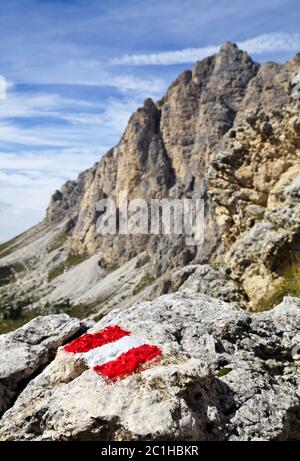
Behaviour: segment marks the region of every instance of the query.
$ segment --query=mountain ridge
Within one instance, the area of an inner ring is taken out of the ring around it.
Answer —
[[[257,64],[234,44],[227,42],[217,54],[196,63],[192,71],[184,71],[168,89],[164,97],[156,103],[149,99],[131,117],[120,142],[89,169],[79,175],[77,181],[69,181],[53,195],[44,221],[12,242],[0,247],[0,267],[8,276],[2,276],[0,310],[8,326],[18,319],[28,319],[36,313],[67,312],[99,316],[117,306],[128,307],[133,302],[150,299],[177,289],[200,277],[196,285],[205,293],[255,309],[270,307],[285,294],[284,270],[290,265],[284,259],[285,252],[293,250],[298,255],[299,205],[296,192],[290,193],[288,189],[297,189],[299,158],[299,106],[297,72],[300,65],[300,53],[285,64],[268,63]],[[128,190],[128,198],[205,198],[205,243],[201,248],[185,246],[182,236],[96,236],[96,203],[103,198],[116,198],[121,190]],[[225,295],[220,286],[230,286]]]

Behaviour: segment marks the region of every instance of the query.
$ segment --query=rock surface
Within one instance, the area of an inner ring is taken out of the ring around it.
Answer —
[[[300,300],[286,297],[282,304],[271,311],[259,314],[250,314],[231,305],[199,294],[178,293],[164,296],[152,302],[135,305],[127,311],[122,310],[111,312],[90,331],[95,332],[108,325],[119,325],[163,348],[163,356],[160,361],[152,363],[142,371],[115,382],[109,382],[84,366],[70,354],[60,350],[51,364],[28,384],[15,403],[4,415],[0,423],[0,440],[226,440],[300,440],[299,362],[292,357],[293,348],[299,344],[300,326]]]
[[[300,53],[285,64],[257,64],[234,44],[226,42],[217,54],[197,63],[192,70],[181,74],[158,103],[149,99],[133,114],[119,143],[89,169],[54,193],[44,221],[15,239],[0,246],[0,333],[12,330],[36,314],[59,314],[37,318],[15,332],[0,336],[0,440],[300,440],[299,367],[300,318]],[[203,246],[186,245],[185,236],[163,235],[96,236],[96,201],[105,198],[115,199],[119,208],[118,192],[128,190],[128,199],[201,198],[205,201],[205,238]],[[98,322],[91,333],[115,323],[163,349],[163,357],[138,372],[115,382],[109,382],[59,347],[85,332],[94,322],[76,320],[61,312],[82,318],[91,318]],[[278,304],[273,310],[255,314],[248,312],[266,310]]]
[[[246,306],[246,299],[241,292],[238,284],[231,279],[225,272],[224,270],[217,268],[213,269],[210,265],[188,265],[173,274],[172,279],[172,291],[177,292],[175,291],[190,293],[202,293],[215,298],[228,302],[234,302],[241,306]]]
[[[14,332],[0,336],[0,414],[2,414],[12,403],[20,391],[25,387],[27,383],[35,374],[40,372],[48,363],[52,361],[54,353],[59,346],[67,342],[74,337],[83,333],[88,327],[89,324],[76,319],[72,319],[66,314],[43,317],[38,317]]]

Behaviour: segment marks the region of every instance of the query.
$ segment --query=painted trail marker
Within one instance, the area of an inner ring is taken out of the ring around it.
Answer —
[[[96,373],[110,379],[115,379],[129,375],[135,372],[144,364],[163,354],[161,349],[154,345],[149,345],[145,339],[133,336],[129,331],[124,330],[117,325],[111,326],[93,334],[88,333],[73,341],[68,344],[63,348],[65,352],[75,354],[76,358],[84,360],[89,367],[93,369]]]

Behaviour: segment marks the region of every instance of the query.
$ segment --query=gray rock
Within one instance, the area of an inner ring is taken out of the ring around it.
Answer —
[[[67,342],[72,338],[83,333],[87,328],[84,322],[71,318],[65,314],[53,315],[46,317],[38,317],[14,332],[0,336],[0,414],[7,410],[19,392],[34,375],[42,370],[53,358],[53,354],[58,347]]]
[[[227,257],[228,267],[232,269],[235,273],[242,274],[244,270],[253,264],[257,264],[259,261],[269,266],[271,266],[277,253],[283,247],[287,240],[287,233],[282,229],[277,229],[274,225],[267,221],[263,221],[255,224],[255,226],[238,239],[236,243],[232,247],[228,253]]]
[[[297,72],[296,72],[292,79],[290,84],[291,92],[291,98],[296,101],[300,100],[300,70]]]
[[[300,134],[300,117],[297,117],[294,122],[293,125],[293,127],[295,131],[299,136]]]
[[[241,306],[246,304],[246,300],[241,292],[237,283],[228,276],[222,268],[213,269],[210,265],[189,265],[191,266],[186,266],[174,273],[172,278],[173,286],[172,285],[173,291],[176,291],[190,293],[201,293],[228,302],[237,302]]]
[[[99,376],[61,349],[55,359],[42,373],[30,382],[11,409],[6,412],[1,421],[0,430],[0,440],[225,440],[300,440],[299,363],[292,358],[292,350],[300,332],[300,300],[289,298],[272,311],[260,314],[250,314],[231,305],[202,295],[179,293],[163,296],[155,301],[134,306],[127,311],[114,311],[97,324],[90,332],[94,332],[106,326],[117,324],[163,348],[163,356],[159,362],[154,362],[142,371],[112,383]]]
[[[263,122],[260,128],[261,133],[266,137],[268,138],[269,137],[273,134],[273,130],[272,125],[268,122],[264,121],[266,122]]]

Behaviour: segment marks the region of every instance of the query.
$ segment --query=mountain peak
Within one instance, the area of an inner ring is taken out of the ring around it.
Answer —
[[[235,52],[239,49],[236,43],[228,41],[227,40],[220,48],[220,52],[227,52],[225,53],[231,52]]]

